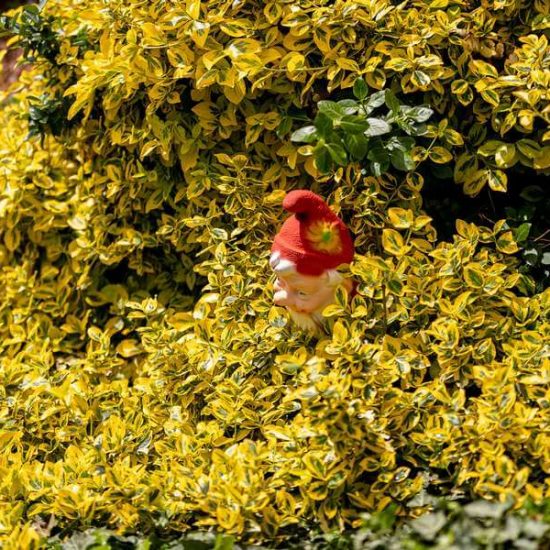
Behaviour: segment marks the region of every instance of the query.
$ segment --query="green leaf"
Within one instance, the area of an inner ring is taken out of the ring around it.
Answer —
[[[314,154],[315,164],[317,168],[320,172],[324,174],[328,173],[331,169],[333,164],[331,156],[327,148],[324,145],[314,150]]]
[[[400,149],[396,149],[390,153],[390,157],[391,163],[396,169],[403,171],[409,171],[414,169],[415,163],[410,154]]]
[[[352,99],[347,99],[343,100],[337,101],[337,105],[344,115],[351,115],[355,114],[358,110],[359,106],[358,102]]]
[[[325,146],[334,162],[342,166],[346,165],[347,161],[347,155],[346,151],[340,144],[334,143],[327,143]]]
[[[381,141],[382,140],[371,140],[371,146],[368,153],[367,158],[372,161],[381,163],[385,162],[389,162],[389,157],[388,152]]]
[[[385,103],[385,90],[380,91],[373,93],[375,94],[370,95],[364,106],[365,108],[366,114],[370,114],[373,110],[381,106]]]
[[[416,124],[410,124],[408,129],[406,131],[407,134],[413,136],[422,136],[426,134],[427,132],[427,125],[424,123],[417,123],[419,124],[414,123]]]
[[[336,102],[324,100],[318,102],[318,106],[319,112],[325,114],[330,120],[335,121],[341,119],[344,115],[343,108],[339,106]]]
[[[375,136],[383,135],[391,132],[391,127],[385,120],[377,118],[366,118],[367,122],[369,123],[369,127],[364,133],[365,135],[370,137]]]
[[[391,90],[387,89],[386,91],[385,89],[385,94],[384,99],[386,104],[391,111],[395,113],[398,113],[400,109],[400,104],[394,93]]]
[[[369,91],[367,83],[360,77],[355,80],[353,87],[353,93],[356,98],[360,100],[364,100],[367,96]]]
[[[279,138],[282,138],[287,135],[290,131],[292,127],[292,118],[288,116],[284,116],[276,130],[276,133]]]
[[[396,275],[388,281],[388,289],[394,294],[398,295],[402,295],[403,293],[403,284]]]
[[[352,115],[348,115],[343,117],[340,123],[340,127],[345,131],[349,133],[361,133],[366,131],[369,127],[369,123],[364,118],[357,116]]]
[[[322,113],[318,113],[315,119],[314,123],[315,127],[318,131],[319,136],[325,139],[325,140],[332,134],[333,126],[332,120],[326,115]]]
[[[234,547],[235,537],[230,535],[218,534],[215,541],[214,550],[233,550]]]
[[[393,136],[387,141],[385,145],[388,151],[399,150],[406,152],[410,152],[415,145],[415,140],[410,137],[403,137]]]
[[[409,108],[406,112],[407,117],[411,118],[413,120],[418,123],[426,122],[433,114],[433,110],[427,107],[423,106],[419,106],[417,107]]]
[[[368,138],[361,134],[349,134],[345,136],[344,140],[347,148],[352,157],[356,160],[363,160],[367,154],[369,142]]]
[[[295,142],[299,142],[312,143],[318,139],[318,135],[317,130],[315,126],[306,126],[299,129],[294,132],[291,136],[291,141]]]
[[[524,223],[514,230],[514,237],[517,243],[518,242],[522,242],[526,240],[529,235],[532,224],[530,223]]]
[[[529,248],[531,249],[526,249],[523,254],[523,258],[526,262],[528,265],[533,266],[537,264],[538,257],[539,253],[537,249],[535,248]],[[550,258],[550,253],[549,256]]]

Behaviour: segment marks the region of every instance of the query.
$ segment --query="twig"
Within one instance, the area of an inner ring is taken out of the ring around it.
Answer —
[[[538,241],[543,239],[546,235],[550,233],[550,229],[548,229],[545,231],[540,235],[537,238],[533,239],[533,242],[538,242]]]
[[[479,213],[479,217],[482,219],[486,220],[492,224],[493,226],[495,223],[495,222],[489,218],[484,214],[483,213]]]

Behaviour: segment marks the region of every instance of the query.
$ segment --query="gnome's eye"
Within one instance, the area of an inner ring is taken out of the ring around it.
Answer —
[[[304,298],[304,299],[309,297],[309,294],[303,291],[298,291],[297,293],[300,298]]]

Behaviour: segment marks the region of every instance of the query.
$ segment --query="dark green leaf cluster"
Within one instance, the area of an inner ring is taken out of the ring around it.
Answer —
[[[37,96],[28,96],[29,102],[28,116],[29,126],[28,138],[35,136],[43,136],[50,134],[57,136],[61,135],[63,129],[74,125],[75,121],[67,121],[67,113],[70,106],[70,100],[67,98],[62,98],[57,94],[53,96],[47,93]]]
[[[338,101],[318,101],[318,112],[313,124],[298,129],[291,135],[291,140],[312,145],[316,165],[319,171],[325,174],[330,172],[335,166],[344,166],[350,162],[360,162],[373,176],[380,176],[392,168],[406,172],[416,168],[411,152],[416,143],[414,138],[426,134],[426,122],[434,112],[426,106],[411,107],[401,103],[390,89],[382,90],[369,94],[368,86],[361,77],[354,82],[353,91],[354,99],[345,99]]]
[[[0,37],[14,35],[19,35],[19,39],[18,46],[23,49],[23,55],[29,62],[33,62],[39,57],[43,58],[51,63],[55,63],[56,58],[60,50],[60,46],[57,32],[52,28],[55,20],[54,16],[43,17],[37,5],[31,4],[23,8],[16,17],[4,16],[0,17]]]
[[[534,276],[537,283],[538,291],[550,286],[550,195],[539,185],[529,185],[523,189],[520,194],[521,202],[505,209],[508,226],[513,229],[515,238],[522,248],[522,257],[524,264],[521,270]]]

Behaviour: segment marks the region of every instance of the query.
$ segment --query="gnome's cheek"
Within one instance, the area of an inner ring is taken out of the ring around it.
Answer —
[[[302,312],[306,313],[310,313],[317,312],[323,309],[334,301],[334,288],[323,288],[313,295],[305,302],[302,303],[298,300],[296,304],[296,309]]]

